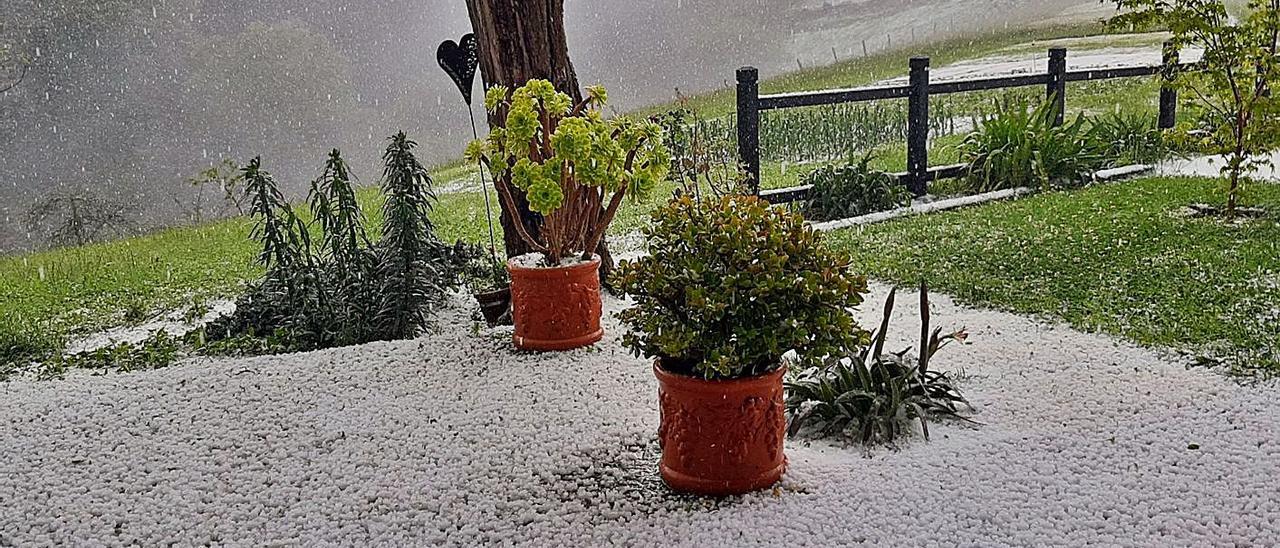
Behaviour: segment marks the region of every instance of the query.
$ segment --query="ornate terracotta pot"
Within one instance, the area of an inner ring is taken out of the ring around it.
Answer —
[[[513,340],[516,347],[526,350],[543,351],[559,351],[585,347],[602,339],[603,333],[600,320],[602,312],[599,275],[600,258],[596,255],[592,261],[566,267],[536,268],[521,266],[515,258],[507,262],[511,280],[511,294],[513,318],[515,329]]]
[[[655,361],[654,372],[658,380],[661,417],[659,442],[663,452],[659,467],[661,476],[668,486],[677,491],[703,495],[718,496],[741,494],[770,487],[780,479],[786,468],[784,449],[786,426],[783,385],[784,367],[757,377],[724,381],[712,381],[670,373],[662,369],[660,361]]]

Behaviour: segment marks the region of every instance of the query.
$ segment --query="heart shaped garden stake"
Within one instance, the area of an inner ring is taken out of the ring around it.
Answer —
[[[437,52],[437,59],[440,66],[451,78],[459,89],[468,105],[472,105],[472,89],[478,61],[478,44],[474,34],[468,33],[457,43],[451,40],[447,40],[440,45]]]
[[[456,84],[466,103],[473,131],[473,138],[478,139],[478,133],[472,103],[472,90],[479,59],[478,43],[473,33],[467,33],[458,43],[448,39],[440,45],[437,51],[437,59],[440,66]],[[490,195],[483,168],[479,172],[482,191],[484,195],[490,242],[490,256],[496,270],[501,268],[496,249],[496,242]]]

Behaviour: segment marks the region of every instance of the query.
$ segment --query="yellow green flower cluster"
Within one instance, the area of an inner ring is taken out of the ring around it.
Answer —
[[[633,199],[642,197],[667,177],[671,159],[663,141],[662,128],[652,121],[636,122],[624,116],[605,120],[600,109],[607,103],[607,91],[601,86],[588,86],[586,102],[576,108],[571,97],[558,91],[547,80],[532,80],[513,92],[502,86],[491,87],[486,93],[485,106],[490,113],[499,114],[505,107],[506,125],[490,133],[487,139],[470,143],[466,151],[468,161],[487,162],[495,178],[509,177],[511,183],[527,193],[531,209],[545,215],[554,212],[563,205],[566,191],[576,185],[603,188],[606,192],[615,193],[624,187]]]

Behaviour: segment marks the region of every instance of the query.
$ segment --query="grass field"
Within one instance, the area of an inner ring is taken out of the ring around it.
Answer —
[[[191,227],[175,228],[121,241],[0,258],[0,362],[29,353],[41,354],[60,347],[66,336],[139,322],[157,313],[212,298],[236,295],[243,281],[255,277],[259,270],[254,263],[255,247],[248,239],[250,224],[242,218]],[[868,58],[804,71],[762,83],[766,92],[853,86],[904,74],[909,56],[922,53],[934,55],[936,65],[980,56],[1031,41],[1083,35],[1099,30],[1094,25],[1023,30],[876,55]],[[482,194],[474,192],[442,194],[435,220],[441,237],[449,242],[459,239],[476,242],[487,240]],[[1073,87],[1072,106],[1081,109],[1140,108],[1155,103],[1154,83],[1133,80],[1093,93],[1085,87]],[[669,195],[670,188],[663,188],[638,207],[624,208],[613,228],[615,234],[627,234],[642,225],[649,211]],[[763,166],[762,186],[769,188],[795,185],[814,166],[773,163]],[[706,117],[726,114],[731,108],[730,97],[720,92],[692,98],[692,104]],[[876,167],[894,171],[905,169],[905,151],[899,142],[878,148]],[[472,176],[474,169],[455,163],[433,170],[438,185],[447,185]],[[933,164],[954,162],[957,137],[937,138],[932,146]],[[375,235],[379,224],[377,190],[366,188],[360,194]],[[665,105],[648,109],[652,112],[672,107]]]
[[[1017,29],[975,36],[954,38],[928,44],[921,44],[879,53],[830,65],[802,70],[761,81],[760,92],[766,94],[863,86],[906,74],[909,57],[920,55],[930,56],[934,67],[1006,51],[1012,48],[1036,48],[1037,42],[1104,34],[1103,26],[1094,22],[1068,25],[1046,26]],[[709,118],[727,115],[735,111],[734,89],[724,89],[688,98],[690,106]],[[673,106],[669,102],[637,110],[637,115],[650,115],[664,112]]]
[[[1275,217],[1231,227],[1218,220],[1182,218],[1180,209],[1194,202],[1213,203],[1219,200],[1217,181],[1186,178],[1149,178],[1070,191],[1042,194],[1025,199],[836,232],[832,240],[853,254],[858,265],[875,278],[913,284],[924,278],[935,288],[964,301],[1024,314],[1039,314],[1059,318],[1082,330],[1108,332],[1149,346],[1179,349],[1221,360],[1239,372],[1254,370],[1280,371],[1280,225]],[[1280,212],[1280,185],[1255,184],[1251,188],[1251,202]]]

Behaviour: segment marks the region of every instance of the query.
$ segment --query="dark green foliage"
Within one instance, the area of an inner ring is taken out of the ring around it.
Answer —
[[[260,158],[255,158],[243,168],[243,177],[250,204],[250,215],[256,220],[250,236],[262,245],[258,261],[267,270],[262,279],[251,284],[238,300],[235,314],[209,326],[210,338],[218,339],[246,333],[258,335],[279,330],[287,332],[297,349],[312,349],[322,346],[330,317],[323,309],[329,301],[325,294],[319,264],[315,257],[308,226],[297,216],[278,190],[276,183],[269,173],[261,168]]]
[[[383,237],[379,243],[381,290],[382,302],[375,320],[380,332],[395,338],[413,337],[427,323],[427,315],[440,300],[445,288],[449,286],[447,267],[447,248],[439,242],[429,217],[436,199],[429,174],[412,152],[417,145],[402,132],[393,137],[383,156],[385,164],[382,189],[385,196]]]
[[[377,310],[373,305],[377,300],[378,259],[364,229],[365,221],[353,189],[354,177],[336,148],[331,152],[321,176],[312,183],[309,199],[315,225],[319,226],[323,238],[315,260],[322,268],[321,276],[326,286],[326,302],[322,303],[334,320],[326,328],[331,331],[332,345],[354,344],[378,338],[371,330],[374,317]]]
[[[930,330],[927,287],[921,285],[922,334],[920,348],[924,349],[914,361],[907,358],[907,351],[884,354],[884,344],[894,305],[896,289],[892,290],[886,302],[883,320],[871,344],[854,353],[828,355],[823,365],[802,372],[786,383],[786,405],[790,424],[788,432],[792,435],[806,432],[821,436],[835,436],[858,440],[865,444],[892,443],[909,431],[912,422],[919,421],[924,435],[928,439],[928,421],[942,417],[957,418],[966,401],[956,389],[950,375],[929,369],[930,361],[941,348],[954,341],[963,342],[967,336],[964,331],[943,335],[941,329]]]
[[[63,347],[64,341],[52,330],[31,325],[21,317],[12,317],[0,316],[0,381],[4,380],[13,372],[26,368],[35,362],[39,362],[57,354]]]
[[[861,302],[866,289],[866,278],[852,274],[847,256],[830,251],[799,215],[772,208],[754,197],[734,196],[697,200],[684,195],[654,213],[652,225],[644,229],[651,255],[621,265],[615,275],[615,287],[634,299],[635,305],[618,316],[630,329],[622,341],[637,355],[659,358],[669,372],[713,379],[732,379],[756,375],[778,368],[783,354],[794,349],[803,361],[811,361],[866,340],[866,333],[858,327],[850,310]]]
[[[270,173],[261,169],[261,157],[256,157],[241,171],[250,203],[250,216],[256,220],[250,237],[262,244],[262,251],[259,256],[259,263],[269,271],[288,269],[305,263],[310,254],[310,237],[303,222],[296,216],[278,188]]]
[[[894,177],[884,172],[871,169],[869,165],[873,157],[867,154],[859,160],[838,166],[830,165],[819,168],[805,177],[804,184],[813,185],[804,208],[804,214],[809,220],[822,221],[849,218],[876,212],[890,210],[910,204],[912,194]]]
[[[1095,152],[1107,167],[1117,167],[1138,164],[1151,164],[1159,161],[1167,156],[1168,151],[1162,131],[1156,126],[1156,115],[1144,111],[1134,112],[1117,111],[1110,114],[1091,119],[1090,137],[1095,148]]]
[[[1046,102],[1033,109],[1025,103],[1007,104],[1001,113],[978,122],[978,129],[967,137],[960,148],[962,160],[970,165],[967,179],[971,192],[980,193],[1020,187],[1047,188],[1056,185],[1071,186],[1084,181],[1103,162],[1091,140],[1086,119],[1082,116],[1061,126],[1054,126],[1051,122],[1056,105],[1052,102]]]
[[[451,252],[452,261],[458,270],[459,280],[467,286],[474,292],[483,292],[508,286],[510,282],[509,274],[504,262],[500,261],[492,254],[487,246],[467,243],[460,240],[453,247]]]
[[[154,332],[144,340],[136,343],[127,342],[105,347],[89,352],[59,356],[42,364],[38,377],[44,380],[61,378],[68,369],[82,369],[93,370],[101,373],[116,372],[128,372],[164,368],[176,362],[180,356],[180,339],[160,330]]]
[[[275,182],[255,158],[244,170],[245,187],[250,194],[250,214],[256,220],[252,235],[263,247],[258,261],[268,270],[261,280],[250,285],[238,301],[236,313],[206,328],[200,347],[213,352],[242,353],[307,350],[413,337],[426,327],[431,309],[441,301],[445,290],[456,285],[458,268],[450,249],[438,241],[429,217],[435,197],[425,170],[411,152],[415,144],[399,133],[387,149],[383,188],[385,195],[383,238],[376,244],[371,243],[364,229],[365,221],[355,196],[353,175],[337,149],[331,152],[320,177],[312,183],[308,202],[314,219],[310,226],[299,219],[277,190]],[[320,240],[313,244],[310,233],[317,228]]]

